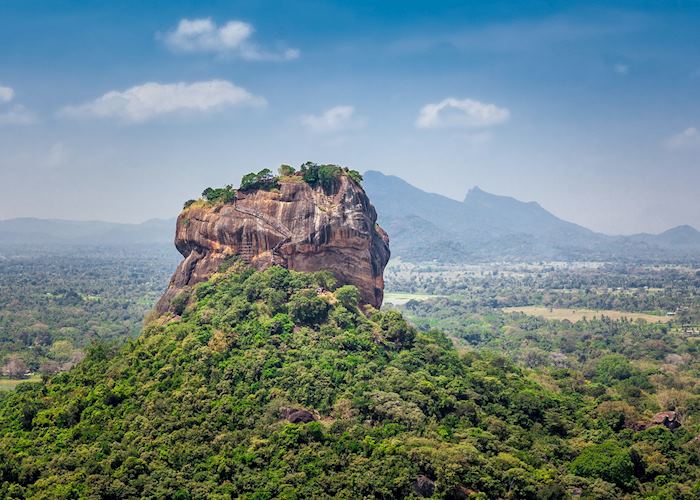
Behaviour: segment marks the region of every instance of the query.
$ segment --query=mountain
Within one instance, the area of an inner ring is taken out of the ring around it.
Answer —
[[[379,222],[389,235],[393,255],[411,261],[476,262],[499,260],[529,261],[550,260],[650,260],[657,261],[700,258],[700,232],[690,226],[679,226],[657,235],[641,234],[626,236],[612,236],[594,232],[584,227],[558,218],[535,202],[526,203],[510,197],[491,194],[477,188],[470,189],[462,202],[440,195],[423,191],[395,176],[388,176],[376,171],[369,171],[364,174],[363,186],[381,215]],[[176,220],[155,219],[139,224],[123,224],[94,221],[75,221],[48,219],[19,218],[0,221],[0,244],[32,245],[118,245],[147,244],[170,245]]]
[[[443,333],[417,333],[396,311],[362,313],[357,289],[349,285],[334,290],[323,274],[299,273],[278,267],[256,272],[241,261],[196,287],[192,300],[178,318],[154,320],[139,338],[118,350],[95,347],[75,369],[40,383],[24,385],[0,402],[0,498],[374,498],[437,497],[462,498],[479,493],[479,498],[533,497],[539,489],[566,488],[552,471],[567,468],[568,442],[548,429],[554,422],[574,413],[578,400],[539,386],[506,361],[476,354],[462,359]],[[571,487],[593,486],[581,477]],[[508,445],[492,432],[509,436]],[[546,444],[547,454],[537,451]]]
[[[150,316],[140,337],[120,346],[95,344],[73,370],[21,385],[12,393],[0,393],[0,498],[35,499],[72,498],[160,498],[184,500],[204,498],[412,498],[483,499],[640,498],[654,494],[660,498],[696,498],[698,448],[691,416],[673,433],[664,422],[635,428],[628,424],[626,404],[612,399],[603,383],[585,383],[563,368],[552,377],[520,368],[497,352],[459,351],[442,332],[412,328],[397,310],[379,310],[366,303],[358,286],[336,281],[331,272],[351,263],[372,260],[372,236],[360,230],[368,221],[374,222],[373,209],[359,187],[329,166],[308,167],[295,181],[264,177],[266,186],[235,191],[228,186],[190,203],[178,220],[178,246],[194,244],[186,259],[197,273],[202,260],[221,246],[229,245],[229,255],[211,274],[178,293],[175,307]],[[324,210],[302,210],[308,217],[302,223],[282,215],[277,219],[312,229],[284,255],[304,254],[304,272],[287,269],[295,263],[276,259],[268,244],[280,238],[268,229],[268,211],[275,207],[298,215],[301,206],[311,202],[308,195]],[[607,355],[595,367],[602,374],[623,372],[627,360]],[[187,229],[198,222],[204,234],[193,239]],[[241,232],[250,234],[254,253],[241,243]],[[328,246],[336,235],[356,245]],[[260,257],[268,257],[276,265],[260,265]],[[285,181],[309,187],[284,188]],[[216,237],[209,245],[201,245],[207,235]],[[330,251],[312,251],[313,244]],[[619,383],[632,380],[631,371]]]
[[[476,187],[470,190],[462,202],[418,189],[398,177],[385,175],[375,170],[364,173],[364,186],[381,216],[380,221],[392,240],[392,254],[408,260],[436,260],[456,262],[495,260],[581,260],[657,259],[695,257],[700,256],[700,233],[689,226],[682,226],[657,235],[611,236],[597,233],[579,225],[560,219],[534,202],[523,202],[510,197],[491,194]]]
[[[634,240],[643,242],[648,244],[657,245],[667,248],[693,248],[700,247],[700,231],[688,225],[682,225],[670,229],[657,235],[643,234],[635,235],[631,237]]]
[[[0,244],[36,244],[103,245],[158,244],[171,244],[175,220],[152,219],[140,224],[113,223],[98,221],[77,221],[54,219],[21,218],[0,220]]]

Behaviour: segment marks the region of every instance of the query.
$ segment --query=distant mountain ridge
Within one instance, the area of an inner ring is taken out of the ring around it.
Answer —
[[[0,219],[0,244],[56,244],[85,245],[172,244],[175,225],[175,219],[152,219],[139,224],[116,223],[99,221],[75,221],[71,220],[28,218]]]
[[[376,171],[369,171],[364,174],[364,186],[379,215],[379,221],[390,235],[392,254],[408,260],[435,260],[461,262],[495,260],[603,260],[700,258],[700,232],[690,226],[680,226],[656,235],[611,236],[595,232],[577,224],[562,220],[543,208],[537,202],[523,202],[511,197],[490,194],[477,187],[470,189],[462,202],[437,194],[425,192],[398,177],[386,175]]]
[[[553,260],[655,260],[700,259],[700,231],[688,225],[681,225],[655,235],[644,233],[628,236],[612,236],[598,233],[577,224],[560,219],[535,202],[523,202],[511,197],[491,194],[477,187],[470,189],[462,202],[438,194],[425,192],[396,176],[385,175],[375,170],[364,173],[363,187],[377,211],[379,224],[389,233],[392,256],[414,261],[475,262],[499,260],[522,261]],[[0,220],[0,244],[35,245],[124,245],[145,244],[172,245],[176,219],[154,219],[138,224],[29,218]]]

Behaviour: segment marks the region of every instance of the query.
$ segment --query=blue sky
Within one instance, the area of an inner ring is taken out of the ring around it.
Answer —
[[[184,200],[196,196],[204,187],[235,183],[248,171],[308,161],[340,163],[361,170],[374,169],[399,176],[424,189],[461,199],[470,187],[538,202],[561,217],[607,233],[656,232],[685,222],[700,227],[700,35],[700,2],[241,2],[135,1],[105,2],[1,0],[0,15],[0,218],[29,216],[138,222],[153,217],[174,217]]]

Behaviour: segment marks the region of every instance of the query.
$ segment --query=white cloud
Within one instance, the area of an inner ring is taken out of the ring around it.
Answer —
[[[25,107],[19,104],[5,106],[0,106],[0,121],[0,126],[7,125],[28,125],[36,122],[36,116]],[[12,102],[15,96],[15,93],[13,88],[5,86],[0,86],[0,105],[3,105]]]
[[[0,126],[5,125],[29,125],[37,122],[35,114],[30,111],[22,105],[17,104],[6,110],[0,109]]]
[[[11,101],[14,97],[14,91],[11,87],[1,86],[0,87],[0,103],[6,103]]]
[[[355,117],[355,111],[354,107],[345,105],[340,105],[331,108],[319,115],[303,115],[300,119],[302,125],[315,132],[326,133],[359,128],[363,125],[362,121]]]
[[[216,25],[210,18],[201,18],[197,19],[181,19],[175,29],[163,35],[157,35],[158,38],[162,38],[168,48],[173,52],[186,53],[204,52],[233,55],[246,60],[291,60],[299,57],[300,50],[292,48],[283,48],[273,51],[264,50],[251,40],[254,30],[251,24],[237,20],[232,20],[220,26]]]
[[[447,98],[440,102],[427,104],[421,109],[415,124],[419,128],[427,129],[449,127],[472,127],[483,128],[507,122],[510,117],[510,111],[506,108],[502,108],[495,105],[470,99]]]
[[[92,101],[76,106],[65,107],[60,113],[65,116],[83,117],[116,118],[128,123],[142,123],[162,115],[177,112],[209,112],[232,106],[251,106],[258,107],[267,105],[265,99],[254,95],[244,89],[224,80],[201,81],[203,82],[164,84],[152,82],[132,87],[124,91],[111,91]]]
[[[614,71],[619,75],[623,76],[628,74],[629,72],[629,66],[624,64],[619,63],[614,65]]]
[[[700,131],[694,127],[689,127],[679,133],[672,136],[665,140],[664,144],[668,149],[675,150],[682,150],[700,148]]]

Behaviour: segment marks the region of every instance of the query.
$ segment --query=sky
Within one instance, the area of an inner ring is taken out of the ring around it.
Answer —
[[[361,171],[376,170],[399,176],[422,189],[461,200],[473,185],[489,192],[537,202],[557,216],[605,233],[659,232],[680,224],[700,225],[700,1],[643,2],[359,1],[130,1],[0,0],[0,218],[33,217],[134,222],[176,216],[185,200],[198,196],[206,186],[237,185],[243,174],[284,163],[298,165],[306,161],[342,164]]]

